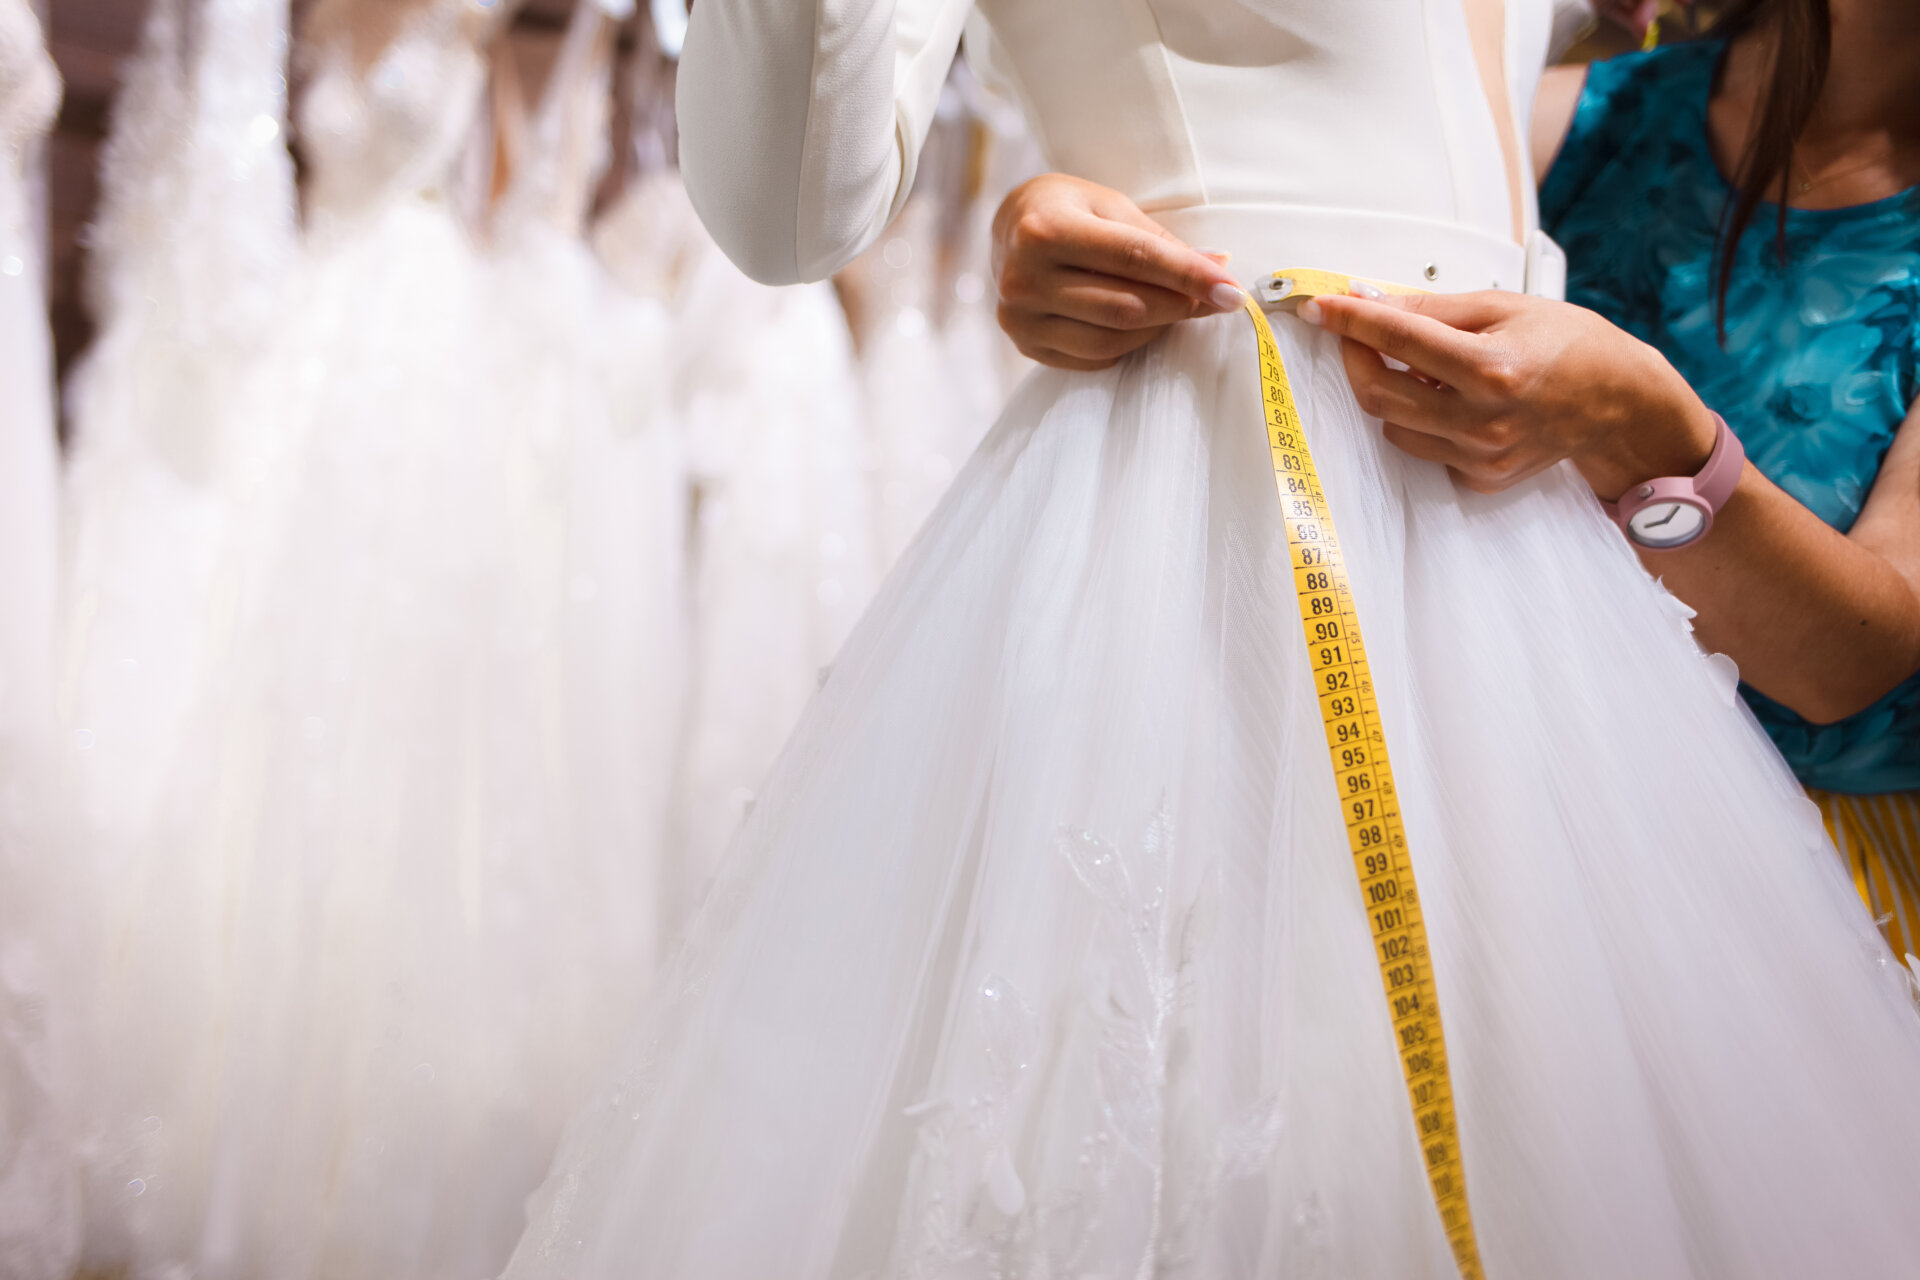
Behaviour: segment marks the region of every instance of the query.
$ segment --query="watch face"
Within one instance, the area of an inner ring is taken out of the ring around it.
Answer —
[[[1628,520],[1629,533],[1633,540],[1643,546],[1657,549],[1678,547],[1694,541],[1704,530],[1708,516],[1703,508],[1692,503],[1680,501],[1656,501],[1638,510]]]

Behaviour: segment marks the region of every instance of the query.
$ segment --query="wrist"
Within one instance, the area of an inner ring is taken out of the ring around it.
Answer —
[[[1598,497],[1608,502],[1617,501],[1626,491],[1649,480],[1670,476],[1694,476],[1707,464],[1718,435],[1718,418],[1668,365],[1666,373],[1678,386],[1657,405],[1647,406],[1622,422],[1585,455],[1576,456],[1574,462]]]

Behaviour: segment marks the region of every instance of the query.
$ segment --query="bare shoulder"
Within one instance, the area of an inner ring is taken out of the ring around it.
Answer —
[[[1548,68],[1543,74],[1535,99],[1530,132],[1530,149],[1536,181],[1543,180],[1568,133],[1584,87],[1588,71],[1587,64],[1567,64]]]

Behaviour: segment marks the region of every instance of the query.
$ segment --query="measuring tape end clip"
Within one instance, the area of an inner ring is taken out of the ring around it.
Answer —
[[[1256,283],[1254,293],[1264,308],[1271,310],[1294,311],[1307,300],[1324,296],[1344,296],[1350,293],[1354,282],[1361,281],[1387,294],[1412,295],[1426,291],[1399,284],[1311,268],[1287,268],[1270,273]]]

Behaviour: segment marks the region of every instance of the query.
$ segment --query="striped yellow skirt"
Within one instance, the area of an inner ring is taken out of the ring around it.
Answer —
[[[1809,793],[1820,809],[1828,831],[1859,893],[1899,957],[1920,951],[1920,791],[1858,796],[1810,789]]]

